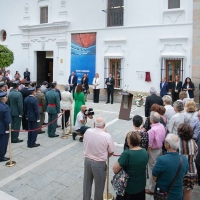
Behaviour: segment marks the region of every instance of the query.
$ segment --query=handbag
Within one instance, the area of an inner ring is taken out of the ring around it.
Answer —
[[[168,192],[160,189],[158,192],[158,190],[154,192],[154,200],[168,200],[170,194],[174,184],[177,178],[181,168],[182,164],[182,156],[180,156],[180,161],[178,169],[175,176],[172,181],[170,185],[169,191]]]
[[[114,175],[112,181],[111,179],[111,183],[113,187],[116,192],[117,195],[124,196],[125,192],[125,191],[129,177],[129,175],[123,170],[125,169],[121,169],[118,173]],[[128,157],[129,155],[128,161],[128,165],[129,163],[130,155],[128,150]]]

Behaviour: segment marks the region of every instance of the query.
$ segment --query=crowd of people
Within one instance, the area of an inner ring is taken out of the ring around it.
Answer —
[[[200,146],[200,112],[197,108],[190,91],[191,80],[187,79],[182,91],[177,90],[179,94],[178,99],[167,95],[158,96],[154,87],[150,88],[150,96],[146,97],[145,108],[145,122],[142,117],[136,114],[133,118],[133,130],[126,135],[123,152],[113,167],[113,171],[116,175],[122,168],[128,173],[129,177],[124,196],[117,195],[116,200],[145,200],[145,194],[153,195],[157,192],[170,192],[168,200],[192,200],[192,192],[195,184],[200,184],[200,155],[197,150]],[[57,123],[58,114],[63,113],[61,123],[63,131],[69,124],[69,117],[74,106],[74,119],[73,123],[75,131],[71,134],[74,141],[78,133],[82,136],[78,140],[84,144],[84,172],[83,195],[83,200],[90,200],[93,180],[94,179],[95,185],[94,200],[102,200],[106,177],[106,162],[108,158],[113,155],[115,148],[110,134],[106,131],[105,127],[106,123],[104,117],[96,117],[93,128],[86,126],[87,120],[93,118],[93,114],[86,107],[87,95],[89,93],[88,78],[86,74],[84,74],[80,84],[77,83],[77,77],[74,72],[70,75],[64,91],[60,92],[56,82],[49,83],[45,81],[40,85],[30,81],[30,73],[27,69],[24,73],[24,79],[20,80],[20,75],[17,71],[13,80],[9,70],[0,72],[0,130],[0,162],[9,160],[5,155],[7,150],[9,125],[11,122],[11,143],[17,143],[24,142],[20,138],[21,123],[23,130],[28,132],[27,145],[28,149],[41,146],[37,142],[37,135],[45,133],[42,129],[45,119],[45,112],[48,112],[48,127],[47,131],[49,139],[60,136],[56,132],[56,128],[60,127]],[[94,104],[99,102],[99,89],[100,79],[97,72],[93,80],[93,92],[94,96],[93,100]],[[111,74],[106,80],[108,90],[107,103],[113,104],[113,89],[114,81]],[[148,188],[146,188],[146,178],[148,172],[149,182]],[[180,85],[177,78],[176,86]],[[167,84],[160,84],[164,87]],[[170,189],[173,180],[173,187]]]

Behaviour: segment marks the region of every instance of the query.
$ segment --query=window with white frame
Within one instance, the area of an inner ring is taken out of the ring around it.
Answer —
[[[180,0],[168,0],[168,9],[171,9],[180,8]]]
[[[48,6],[44,6],[46,7],[40,7],[40,24],[44,23],[48,23]]]

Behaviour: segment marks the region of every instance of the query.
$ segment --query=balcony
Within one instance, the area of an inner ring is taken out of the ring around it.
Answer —
[[[124,8],[114,8],[112,9],[108,9],[107,12],[107,25],[108,27],[119,26],[123,26],[124,16]]]

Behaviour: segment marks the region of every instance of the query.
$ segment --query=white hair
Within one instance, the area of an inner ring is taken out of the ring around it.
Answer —
[[[102,128],[104,127],[105,123],[105,119],[101,117],[97,117],[95,120],[95,127]],[[101,118],[103,120],[98,120]]]
[[[152,94],[156,94],[157,90],[156,92],[156,89],[153,87],[150,88],[150,93]]]
[[[172,100],[171,96],[167,95],[165,95],[162,97],[163,103],[164,101],[167,105],[171,105],[172,104]]]
[[[180,140],[179,137],[173,134],[169,133],[169,135],[168,133],[165,139],[166,142],[170,145],[171,149],[176,150],[178,149],[180,144]]]
[[[160,121],[160,114],[158,113],[159,112],[151,111],[150,115],[150,119],[155,123],[159,123]]]

